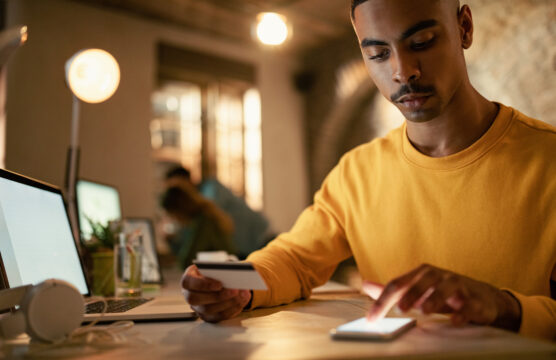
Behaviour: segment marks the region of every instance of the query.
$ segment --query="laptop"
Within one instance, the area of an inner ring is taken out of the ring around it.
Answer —
[[[60,188],[12,172],[0,169],[0,263],[2,270],[3,285],[7,288],[39,283],[49,278],[61,279],[73,284],[84,297],[89,308],[91,304],[90,288],[71,228]],[[195,319],[197,316],[181,295],[148,299],[131,300],[134,305],[141,304],[131,309],[103,314],[102,321],[129,320],[168,320]],[[101,318],[99,313],[86,313],[83,320],[87,322]]]
[[[80,233],[83,241],[87,241],[91,239],[92,230],[91,226],[87,218],[99,223],[106,224],[110,221],[115,220],[120,220],[122,217],[119,192],[117,188],[110,185],[83,179],[79,179],[76,184],[76,202],[78,214],[78,221]]]

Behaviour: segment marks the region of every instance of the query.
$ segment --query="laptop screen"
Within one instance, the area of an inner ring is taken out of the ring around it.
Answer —
[[[84,180],[78,180],[76,187],[77,204],[79,219],[79,226],[81,231],[81,235],[84,240],[90,240],[92,229],[87,218],[95,222],[99,222],[105,226],[109,221],[121,219],[121,214],[119,194],[117,189],[111,186],[90,181]]]
[[[62,196],[58,189],[0,169],[0,239],[0,252],[6,274],[10,287],[31,284],[36,284],[50,278],[66,280],[75,286],[84,295],[88,294],[88,288],[79,256],[72,234]]]

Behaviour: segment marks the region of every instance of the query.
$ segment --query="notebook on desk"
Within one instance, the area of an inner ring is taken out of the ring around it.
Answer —
[[[0,240],[0,264],[2,268],[3,285],[8,288],[29,284],[35,285],[49,278],[61,279],[69,282],[75,286],[85,298],[90,312],[91,303],[90,288],[71,228],[61,192],[59,188],[24,176],[0,169]],[[194,319],[196,315],[180,294],[173,297],[131,300],[133,308],[124,311],[117,300],[109,299],[110,306],[117,308],[114,312],[104,314],[102,321],[127,320],[163,320]],[[99,312],[85,314],[84,321],[92,321],[100,317]],[[130,307],[129,301],[124,307]]]

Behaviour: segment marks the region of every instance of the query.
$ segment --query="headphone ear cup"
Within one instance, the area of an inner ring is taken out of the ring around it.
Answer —
[[[26,320],[26,332],[34,339],[47,342],[54,342],[62,340],[82,323],[84,312],[84,301],[82,296],[76,288],[68,282],[61,280],[50,279],[39,284],[28,291],[23,300],[21,306],[21,311],[25,312]]]

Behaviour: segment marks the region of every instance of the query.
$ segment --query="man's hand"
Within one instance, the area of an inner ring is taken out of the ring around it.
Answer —
[[[250,290],[225,289],[219,281],[202,276],[195,265],[191,265],[185,271],[181,279],[182,291],[186,300],[202,319],[209,322],[216,322],[234,317],[240,313],[249,302],[251,298]]]
[[[188,196],[188,198],[196,204],[200,206],[205,200],[204,198],[194,184],[187,180],[180,177],[173,177],[166,180],[166,188],[176,187],[180,189],[185,192]]]
[[[393,280],[385,286],[381,293],[377,284],[367,283],[364,287],[367,291],[379,296],[368,312],[367,317],[371,321],[384,317],[389,310],[397,304],[401,311],[407,311],[413,308],[420,308],[425,314],[452,312],[451,320],[454,325],[459,325],[470,323],[485,325],[490,325],[518,332],[520,326],[521,312],[519,303],[513,296],[488,284],[445,270],[430,265],[424,264],[410,272]]]

